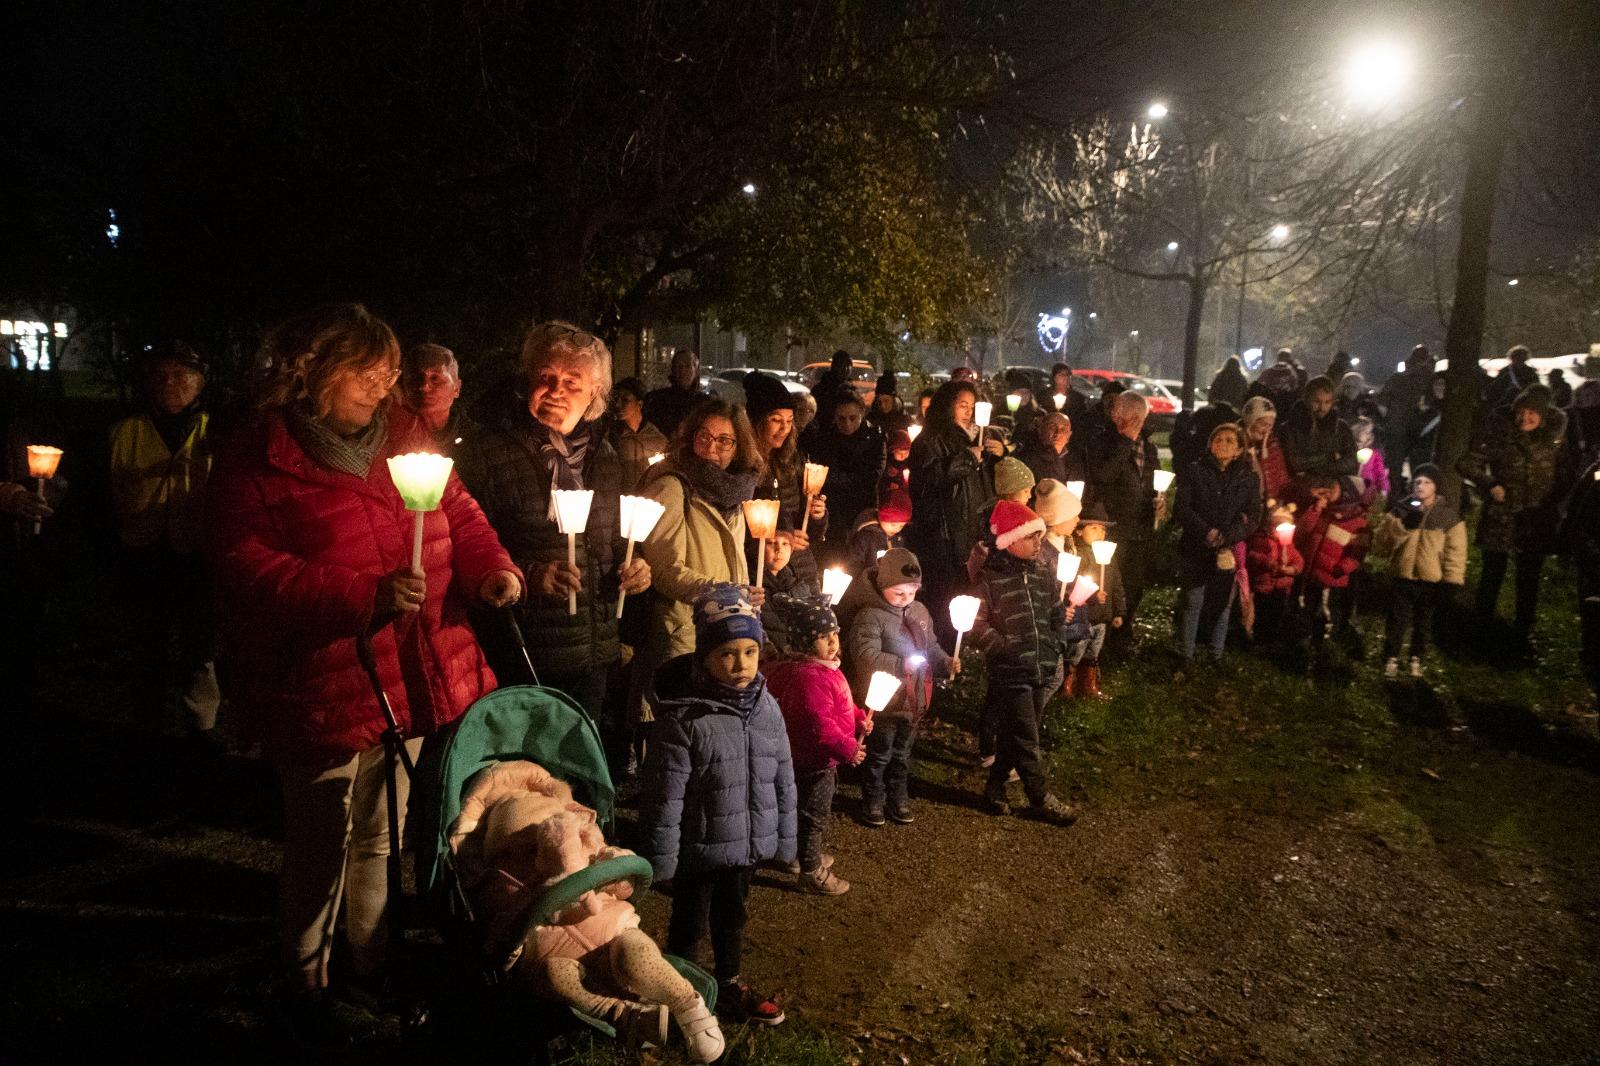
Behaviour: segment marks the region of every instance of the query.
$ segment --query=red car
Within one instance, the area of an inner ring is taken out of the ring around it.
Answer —
[[[1092,399],[1098,399],[1101,388],[1105,383],[1113,380],[1120,383],[1128,390],[1144,397],[1149,404],[1151,428],[1170,430],[1180,408],[1178,401],[1162,385],[1143,377],[1126,372],[1094,368],[1075,368],[1073,372],[1073,385]]]

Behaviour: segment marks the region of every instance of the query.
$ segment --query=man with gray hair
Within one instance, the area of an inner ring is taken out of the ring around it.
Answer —
[[[455,401],[459,398],[462,386],[458,362],[450,349],[434,343],[425,343],[414,346],[405,352],[402,363],[401,397],[405,406],[419,416],[442,454],[451,456],[465,434],[460,413],[454,410]]]
[[[1149,577],[1156,522],[1165,512],[1165,497],[1154,490],[1153,474],[1158,468],[1157,448],[1143,431],[1149,408],[1146,400],[1134,392],[1124,392],[1111,398],[1107,412],[1109,421],[1087,445],[1088,479],[1084,503],[1103,505],[1112,526],[1127,604],[1126,624],[1108,633],[1108,646],[1124,655],[1132,646],[1134,628],[1132,624]]]

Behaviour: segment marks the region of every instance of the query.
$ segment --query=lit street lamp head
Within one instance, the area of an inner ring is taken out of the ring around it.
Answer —
[[[1271,228],[1270,235],[1273,240],[1280,242],[1287,239],[1291,231],[1288,226],[1280,223]]]
[[[1371,110],[1379,109],[1394,103],[1402,96],[1411,78],[1412,70],[1411,58],[1407,49],[1393,41],[1374,41],[1361,46],[1348,59],[1343,74],[1348,98],[1355,106]]]
[[[1154,120],[1159,120],[1165,118],[1169,113],[1169,108],[1165,103],[1157,101],[1151,104],[1147,111],[1148,117]]]

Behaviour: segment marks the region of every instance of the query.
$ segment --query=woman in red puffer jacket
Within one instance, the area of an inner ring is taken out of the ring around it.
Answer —
[[[376,976],[383,961],[388,832],[381,711],[356,654],[357,635],[370,635],[378,672],[413,758],[423,737],[450,723],[496,683],[466,621],[468,603],[502,607],[521,596],[521,578],[475,503],[452,473],[439,508],[425,515],[421,574],[410,569],[413,522],[391,479],[386,457],[426,447],[427,432],[414,417],[389,405],[388,394],[399,374],[399,347],[389,327],[355,304],[314,310],[277,328],[266,343],[273,374],[258,417],[235,434],[217,459],[208,504],[209,541],[230,698],[279,770],[286,812],[279,929],[282,946],[310,1012],[326,1011],[332,936],[342,907],[356,983]]]

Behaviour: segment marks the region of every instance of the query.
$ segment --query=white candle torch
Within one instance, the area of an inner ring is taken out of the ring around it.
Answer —
[[[1357,455],[1358,461],[1363,468],[1370,460],[1373,454],[1373,449],[1369,447],[1358,448]]]
[[[974,423],[981,428],[987,428],[990,424],[993,407],[992,403],[985,401],[975,401],[974,406]]]
[[[654,453],[647,458],[647,466],[652,466],[663,461],[665,457],[664,453]]]
[[[1292,541],[1296,528],[1294,524],[1286,521],[1275,526],[1275,534],[1281,546],[1287,548]]]
[[[568,546],[568,563],[573,569],[577,569],[576,550],[576,535],[585,531],[593,500],[593,490],[567,490],[553,489],[552,496],[558,530],[567,536]],[[577,615],[577,589],[569,589],[568,602],[568,616]]]
[[[1078,577],[1069,596],[1069,602],[1075,609],[1084,605],[1099,589],[1099,584],[1091,577],[1084,575]]]
[[[755,587],[759,588],[763,587],[764,573],[764,543],[775,535],[780,501],[773,499],[752,499],[742,503],[746,520],[747,532],[758,540],[758,554]]]
[[[837,606],[853,580],[852,576],[839,567],[834,567],[822,572],[822,591],[832,605]]]
[[[865,702],[868,709],[874,713],[882,712],[899,689],[902,683],[900,679],[884,671],[875,671],[871,677]]]
[[[920,424],[913,423],[907,427],[906,432],[913,443],[921,433],[923,428]]]
[[[647,497],[624,495],[620,497],[620,531],[626,542],[625,553],[622,569],[626,570],[631,565],[635,544],[648,538],[657,523],[664,513],[664,505]],[[619,589],[616,611],[617,619],[622,617],[626,592]]]
[[[414,522],[411,566],[414,571],[422,572],[422,549],[425,514],[439,508],[453,465],[453,459],[434,453],[414,452],[403,455],[388,457],[387,462],[392,480],[407,510],[414,512]]]
[[[1069,583],[1077,576],[1081,563],[1081,558],[1073,553],[1063,551],[1058,556],[1056,572],[1056,578],[1061,584],[1061,591],[1059,599],[1065,599]]]
[[[46,445],[27,445],[27,452],[29,474],[36,479],[36,491],[38,499],[43,503],[46,499],[45,482],[55,476],[63,453],[62,449]],[[38,536],[42,531],[42,519],[35,519],[33,533]]]
[[[1010,413],[1014,414],[1019,410],[1021,402],[1021,397],[1019,393],[1012,393],[1007,395],[1006,400],[1006,405]]]
[[[1066,490],[1077,497],[1081,501],[1085,493],[1086,482],[1081,480],[1066,481]]]
[[[1153,483],[1156,493],[1166,493],[1172,485],[1176,475],[1171,471],[1160,469],[1153,471]]]
[[[1054,393],[1053,398],[1054,405],[1057,411],[1063,410],[1067,400],[1067,396],[1063,393]]]
[[[949,609],[952,626],[957,632],[953,659],[959,662],[961,644],[965,633],[973,628],[980,601],[976,596],[963,595],[952,598]]]
[[[1091,549],[1095,562],[1100,566],[1100,586],[1105,584],[1105,568],[1112,559],[1117,547],[1116,543],[1102,540],[1092,544]]]
[[[807,462],[804,466],[803,482],[806,505],[802,518],[801,532],[806,533],[808,526],[809,514],[814,497],[820,493],[828,475],[829,468],[825,465]]]

